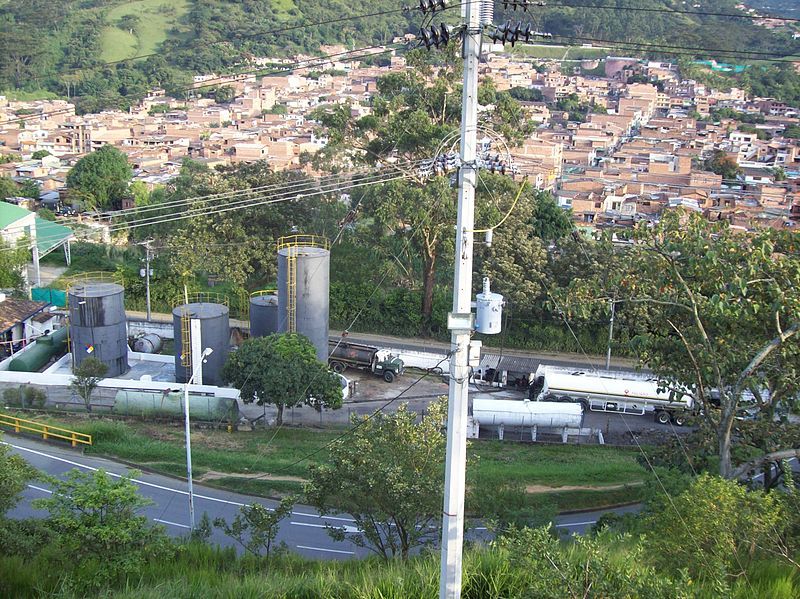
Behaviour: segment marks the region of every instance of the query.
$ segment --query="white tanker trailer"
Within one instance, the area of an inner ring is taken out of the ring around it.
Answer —
[[[501,425],[527,427],[537,426],[552,428],[581,428],[583,412],[581,405],[557,402],[509,400],[474,398],[473,403],[473,420],[480,425],[493,426]]]
[[[589,373],[579,370],[539,365],[529,389],[529,398],[536,401],[555,402],[572,402],[581,404],[585,410],[611,412],[639,415],[643,415],[647,412],[653,412],[656,421],[662,424],[668,424],[671,420],[678,425],[683,425],[687,414],[693,407],[693,399],[690,393],[664,388],[656,379],[634,373],[610,371],[600,371]]]

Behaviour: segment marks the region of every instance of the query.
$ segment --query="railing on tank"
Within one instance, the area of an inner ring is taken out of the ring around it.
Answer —
[[[78,285],[93,284],[112,283],[124,286],[124,278],[122,274],[118,272],[98,271],[85,272],[61,278],[59,282],[65,285],[65,289],[69,290],[73,287]]]
[[[229,308],[229,298],[224,294],[216,292],[202,291],[198,291],[190,293],[186,292],[178,297],[173,303],[176,308],[180,308],[181,322],[181,366],[188,368],[192,368],[191,355],[192,351],[191,338],[191,312],[188,305],[198,303],[211,303],[224,305]]]
[[[55,438],[70,441],[73,447],[76,447],[78,443],[86,445],[92,445],[92,436],[87,434],[31,420],[24,419],[0,413],[0,425],[13,428],[16,433],[26,431],[41,434],[44,440],[51,438]]]
[[[326,237],[312,234],[294,234],[292,235],[280,237],[277,242],[277,249],[279,250],[287,248],[308,247],[322,248],[327,250],[330,249],[330,242]]]

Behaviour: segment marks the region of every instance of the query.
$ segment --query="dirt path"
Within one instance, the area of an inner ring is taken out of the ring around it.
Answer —
[[[526,485],[525,490],[528,493],[533,494],[550,493],[568,491],[577,491],[581,490],[592,491],[600,491],[615,490],[633,486],[640,486],[644,484],[643,481],[636,481],[629,483],[599,486],[577,485],[578,486],[568,485],[556,487],[543,485]]]
[[[194,479],[199,482],[216,480],[224,478],[260,479],[264,480],[283,481],[299,482],[303,483],[308,481],[306,479],[294,476],[277,476],[265,473],[251,473],[247,474],[241,473],[225,473],[211,470],[201,476]]]

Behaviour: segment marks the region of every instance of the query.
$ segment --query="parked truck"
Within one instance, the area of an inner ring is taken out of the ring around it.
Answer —
[[[630,372],[605,371],[587,372],[577,369],[560,368],[542,364],[538,368],[529,387],[529,399],[540,401],[564,401],[581,403],[585,411],[615,412],[626,414],[641,415],[652,412],[656,421],[665,425],[671,421],[680,426],[684,424],[686,417],[693,408],[693,396],[687,391],[668,389],[651,376]]]
[[[404,370],[404,362],[398,357],[394,356],[386,350],[381,350],[377,348],[360,344],[347,342],[343,340],[339,341],[329,340],[329,364],[333,371],[340,374],[349,367],[360,368],[383,377],[386,382],[392,382],[398,376],[402,375]]]

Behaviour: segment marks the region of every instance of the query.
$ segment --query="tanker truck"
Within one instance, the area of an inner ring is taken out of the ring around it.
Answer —
[[[369,346],[350,342],[329,340],[329,364],[332,370],[338,374],[342,373],[349,367],[360,368],[382,377],[387,382],[392,382],[398,376],[402,375],[404,371],[404,364],[401,359],[384,350]]]
[[[614,412],[636,415],[652,412],[656,421],[661,424],[667,424],[671,421],[680,426],[684,424],[687,416],[693,410],[693,397],[688,389],[679,390],[667,388],[650,375],[629,372],[599,371],[591,373],[576,369],[562,368],[540,364],[529,388],[529,399],[536,401],[555,401],[580,403],[585,411]]]

